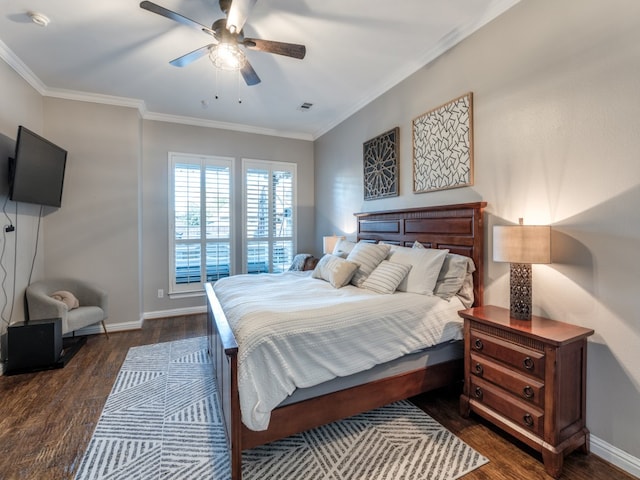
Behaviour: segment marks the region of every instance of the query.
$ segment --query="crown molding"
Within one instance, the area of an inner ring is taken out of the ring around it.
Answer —
[[[366,95],[336,118],[313,133],[313,138],[317,139],[356,113],[374,100],[382,95],[459,43],[491,21],[521,1],[522,0],[500,0],[491,4],[490,8],[486,10],[481,18],[461,26],[443,37],[436,46],[426,51],[413,62],[402,69],[394,70],[378,88],[370,90]]]
[[[46,87],[42,81],[21,61],[5,43],[0,40],[0,57],[30,85],[39,93],[44,97],[46,94]]]
[[[311,134],[300,132],[285,131],[241,124],[229,123],[191,117],[172,115],[152,112],[148,112],[142,117],[146,120],[151,120],[195,126],[228,130],[249,133],[272,136],[312,141],[314,138]]]
[[[77,91],[62,89],[46,88],[44,96],[48,97],[79,101],[116,106],[122,107],[137,108],[143,118],[146,113],[146,106],[144,100],[135,99],[131,98],[106,95]]]
[[[44,97],[57,98],[138,109],[141,117],[146,120],[150,120],[210,128],[229,130],[248,133],[312,141],[315,139],[308,133],[278,130],[248,125],[223,122],[191,117],[172,115],[148,111],[145,102],[139,99],[106,95],[64,89],[48,88],[26,65],[0,39],[0,57],[33,88]]]

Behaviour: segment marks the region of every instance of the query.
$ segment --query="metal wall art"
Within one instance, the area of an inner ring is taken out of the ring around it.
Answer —
[[[364,183],[364,200],[370,200],[395,196],[399,196],[399,166],[398,162],[399,156],[398,152],[399,138],[399,126],[368,141],[363,144]]]
[[[473,185],[473,122],[472,91],[414,119],[412,123],[413,143],[413,165],[414,193],[421,193]]]

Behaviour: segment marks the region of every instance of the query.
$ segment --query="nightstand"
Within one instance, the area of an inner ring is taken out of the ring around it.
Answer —
[[[585,425],[586,407],[586,381],[587,337],[593,334],[593,330],[533,315],[531,321],[517,320],[510,317],[509,309],[486,305],[458,312],[464,320],[464,393],[460,397],[460,412],[465,417],[474,412],[541,453],[546,472],[556,478],[561,474],[564,456],[577,448],[589,453],[589,432]]]

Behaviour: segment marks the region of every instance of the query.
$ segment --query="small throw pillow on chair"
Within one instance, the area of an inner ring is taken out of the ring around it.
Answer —
[[[66,304],[69,310],[79,307],[79,301],[71,292],[62,290],[64,291],[56,291],[49,296],[54,299],[62,302]]]

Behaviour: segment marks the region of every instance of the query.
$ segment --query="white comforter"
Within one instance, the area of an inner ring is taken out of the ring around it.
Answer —
[[[352,286],[335,289],[327,282],[309,277],[311,272],[287,272],[282,274],[240,275],[218,280],[213,286],[238,343],[238,385],[243,423],[252,430],[264,430],[268,427],[271,411],[297,388],[309,387],[342,376],[350,375],[431,345],[462,338],[461,321],[456,311],[465,308],[455,296],[449,303],[439,297],[397,292],[392,295],[379,294]]]

